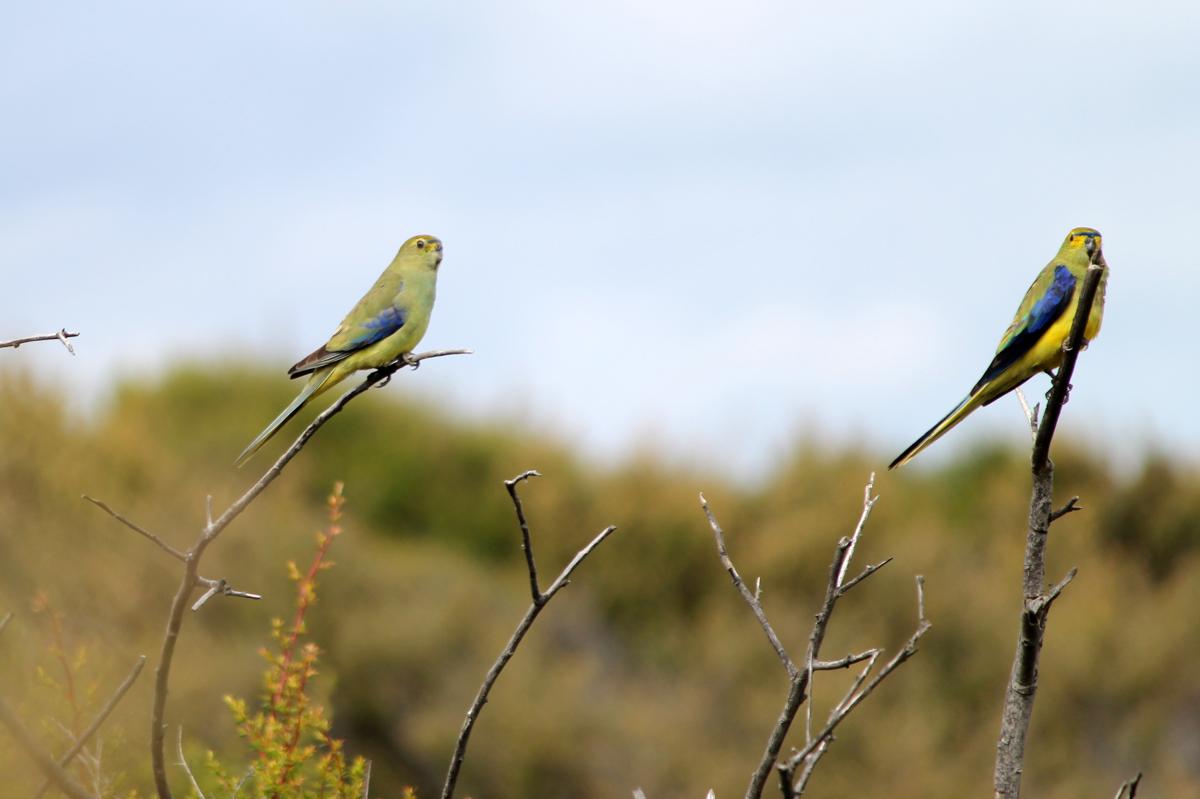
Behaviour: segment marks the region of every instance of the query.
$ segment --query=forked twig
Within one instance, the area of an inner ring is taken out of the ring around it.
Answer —
[[[844,668],[864,661],[868,664],[853,683],[851,690],[835,709],[826,728],[815,739],[809,731],[804,755],[777,766],[782,792],[786,799],[800,795],[804,790],[815,766],[832,741],[832,730],[897,666],[916,652],[916,641],[930,626],[924,615],[923,580],[918,576],[918,631],[909,642],[866,687],[861,688],[882,650],[876,648],[830,661],[819,660],[819,653],[836,603],[848,591],[887,564],[891,558],[867,567],[857,576],[846,580],[852,556],[861,538],[871,511],[878,499],[873,493],[874,477],[873,473],[864,489],[863,509],[852,535],[838,540],[830,567],[824,599],[816,615],[810,636],[803,668],[799,668],[790,657],[766,617],[758,589],[752,592],[745,583],[729,556],[723,531],[703,494],[699,495],[701,506],[712,530],[719,558],[735,587],[752,612],[786,670],[789,681],[789,693],[745,794],[746,799],[760,799],[771,770],[776,766],[782,746],[800,706],[811,694],[814,672]],[[798,776],[793,772],[802,762],[803,766]]]
[[[520,482],[539,473],[531,470],[504,482],[516,511],[521,530],[532,594],[531,604],[498,657],[487,673],[476,696],[467,712],[452,755],[446,780],[441,795],[442,799],[450,799],[453,795],[473,727],[496,681],[537,617],[553,596],[569,583],[570,577],[583,560],[616,530],[615,526],[606,527],[573,557],[545,592],[539,590],[530,532],[517,489]]]
[[[51,341],[56,340],[61,342],[70,354],[75,355],[75,351],[68,339],[81,335],[77,332],[71,332],[63,328],[52,334],[37,335],[5,341],[0,341],[0,348],[18,348],[22,345],[28,343],[42,341]]]

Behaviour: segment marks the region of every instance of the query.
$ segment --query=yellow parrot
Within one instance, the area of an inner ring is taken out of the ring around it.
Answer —
[[[1071,230],[1055,257],[1044,267],[1026,293],[1011,324],[1002,338],[992,362],[964,400],[895,459],[888,469],[903,465],[943,435],[978,407],[989,404],[1014,389],[1039,372],[1048,372],[1062,364],[1063,348],[1077,308],[1079,289],[1090,263],[1101,260],[1101,235],[1094,229],[1081,227]],[[1095,338],[1101,328],[1108,271],[1105,265],[1084,332],[1084,344]]]
[[[346,316],[327,343],[291,367],[288,375],[294,379],[308,374],[309,378],[299,395],[246,448],[237,458],[236,465],[241,466],[312,399],[331,388],[357,370],[379,368],[412,351],[422,338],[428,326],[435,297],[437,272],[443,256],[443,246],[440,240],[430,235],[419,235],[408,239],[375,283]]]

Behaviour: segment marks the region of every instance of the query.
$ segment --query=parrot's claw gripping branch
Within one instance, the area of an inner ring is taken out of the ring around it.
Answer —
[[[853,555],[878,496],[873,494],[874,478],[872,474],[865,488],[862,513],[852,535],[840,539],[836,546],[824,599],[811,631],[805,660],[801,667],[792,660],[766,617],[759,591],[751,591],[738,572],[727,551],[723,531],[702,493],[699,501],[712,530],[719,558],[735,587],[751,610],[787,672],[790,684],[788,697],[745,794],[746,799],[760,799],[772,769],[777,770],[783,799],[793,799],[802,795],[817,764],[832,742],[835,729],[889,674],[917,652],[918,641],[932,626],[925,616],[923,576],[916,576],[918,615],[917,628],[901,650],[871,677],[883,650],[874,648],[831,661],[817,659],[836,602],[850,590],[889,562],[891,558],[867,566],[856,576],[846,580]],[[842,698],[833,708],[824,727],[814,736],[812,730],[812,702],[807,703],[805,746],[780,763],[780,751],[799,708],[811,694],[814,672],[845,668],[864,661],[865,665]]]
[[[401,368],[415,365],[426,359],[455,355],[472,354],[468,349],[452,349],[409,354],[385,366],[369,372],[360,383],[348,391],[314,419],[265,473],[214,520],[210,498],[206,500],[205,522],[192,546],[185,551],[178,549],[110,508],[104,503],[85,495],[84,498],[130,529],[153,543],[184,566],[180,583],[171,604],[156,671],[151,727],[151,752],[156,791],[159,799],[173,799],[166,775],[165,744],[165,714],[171,666],[185,610],[194,591],[203,586],[208,590],[189,606],[196,611],[216,595],[260,600],[261,595],[233,589],[225,579],[213,580],[199,575],[199,564],[206,549],[275,479],[320,428],[357,396],[388,379]],[[547,592],[548,596],[563,586],[556,584]],[[581,556],[567,568],[573,570]]]

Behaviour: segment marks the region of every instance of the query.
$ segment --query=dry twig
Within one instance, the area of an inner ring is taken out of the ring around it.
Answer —
[[[18,348],[23,344],[41,341],[50,341],[57,340],[61,342],[70,354],[74,355],[75,351],[68,339],[81,335],[77,332],[70,332],[63,328],[55,333],[31,336],[5,341],[0,341],[0,348]]]
[[[1049,458],[1049,449],[1070,385],[1086,325],[1104,267],[1103,255],[1090,266],[1080,288],[1078,305],[1064,348],[1063,362],[1054,378],[1044,414],[1035,437],[1031,459],[1033,483],[1023,571],[1023,603],[1016,652],[1006,691],[994,771],[994,786],[996,799],[1016,799],[1019,795],[1026,743],[1037,687],[1039,657],[1050,607],[1075,574],[1074,568],[1057,584],[1047,591],[1045,579],[1045,545],[1051,522],[1076,509],[1077,498],[1071,500],[1060,512],[1052,512],[1053,466]]]
[[[196,795],[202,799],[206,799],[205,795],[201,789],[186,759],[183,747],[183,728],[178,726],[177,745],[177,751],[179,759],[178,765],[183,768]]]
[[[887,676],[916,653],[919,640],[932,627],[925,614],[924,595],[924,578],[918,574],[915,578],[917,594],[918,620],[916,629],[905,644],[864,687],[863,683],[872,670],[881,650],[875,650],[864,669],[856,678],[840,702],[834,707],[824,728],[806,744],[805,748],[790,757],[787,762],[779,767],[781,775],[790,777],[802,763],[807,763],[800,776],[793,784],[791,793],[783,791],[785,797],[800,796],[808,780],[808,775],[833,739],[833,733],[836,728],[856,706],[866,699]]]
[[[547,603],[567,584],[574,571],[591,552],[616,530],[616,526],[608,526],[599,533],[585,546],[579,550],[545,592],[539,589],[530,532],[517,489],[518,483],[540,474],[531,469],[504,483],[512,499],[520,527],[530,581],[532,602],[500,654],[487,673],[474,700],[467,712],[457,740],[441,795],[443,799],[450,799],[454,792],[471,732],[480,712],[487,702],[490,691],[531,626]]]
[[[1031,440],[1036,440],[1038,428],[1038,416],[1041,403],[1035,404],[1031,409],[1021,387],[1016,387],[1015,392],[1025,416],[1030,430]]]
[[[131,529],[150,540],[184,564],[183,574],[170,608],[155,675],[154,699],[151,723],[151,752],[156,791],[160,799],[172,799],[166,773],[165,748],[165,713],[170,674],[175,649],[188,601],[196,588],[203,585],[210,590],[191,606],[197,610],[211,597],[217,594],[257,599],[258,595],[231,589],[225,580],[212,580],[199,575],[199,563],[206,549],[275,479],[320,428],[356,397],[374,386],[388,381],[395,372],[406,366],[414,368],[423,360],[452,355],[469,354],[470,350],[454,349],[412,354],[371,372],[358,384],[347,392],[314,419],[254,484],[215,519],[212,518],[211,497],[206,500],[206,522],[192,546],[184,552],[176,549],[96,500],[85,497]]]
[[[783,796],[788,799],[802,794],[817,763],[833,739],[833,729],[891,672],[916,652],[916,643],[930,626],[924,615],[923,579],[918,577],[918,628],[906,645],[864,689],[863,685],[883,650],[872,649],[831,661],[820,660],[819,655],[827,627],[838,599],[889,562],[891,558],[867,567],[855,577],[846,580],[853,553],[861,538],[871,511],[878,499],[873,493],[874,479],[873,473],[865,487],[862,513],[852,535],[839,540],[830,567],[825,596],[810,633],[804,668],[798,668],[786,651],[766,617],[758,591],[750,592],[728,554],[723,531],[702,493],[699,500],[713,532],[719,558],[736,588],[755,616],[785,669],[790,683],[789,693],[746,791],[746,799],[759,799],[800,706],[810,695],[815,671],[845,668],[866,660],[867,665],[853,683],[851,689],[835,708],[825,728],[814,738],[809,730],[805,749],[777,767]],[[811,710],[808,717],[811,728]]]
[[[1141,772],[1138,772],[1135,777],[1122,783],[1117,793],[1115,794],[1114,799],[1136,799],[1136,796],[1140,782],[1143,776]]]

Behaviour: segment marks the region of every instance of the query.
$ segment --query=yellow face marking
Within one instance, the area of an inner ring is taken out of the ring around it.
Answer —
[[[1094,242],[1095,249],[1099,249],[1101,245],[1102,239],[1098,231],[1090,228],[1075,228],[1069,232],[1065,245],[1074,249],[1084,248],[1090,241]]]

